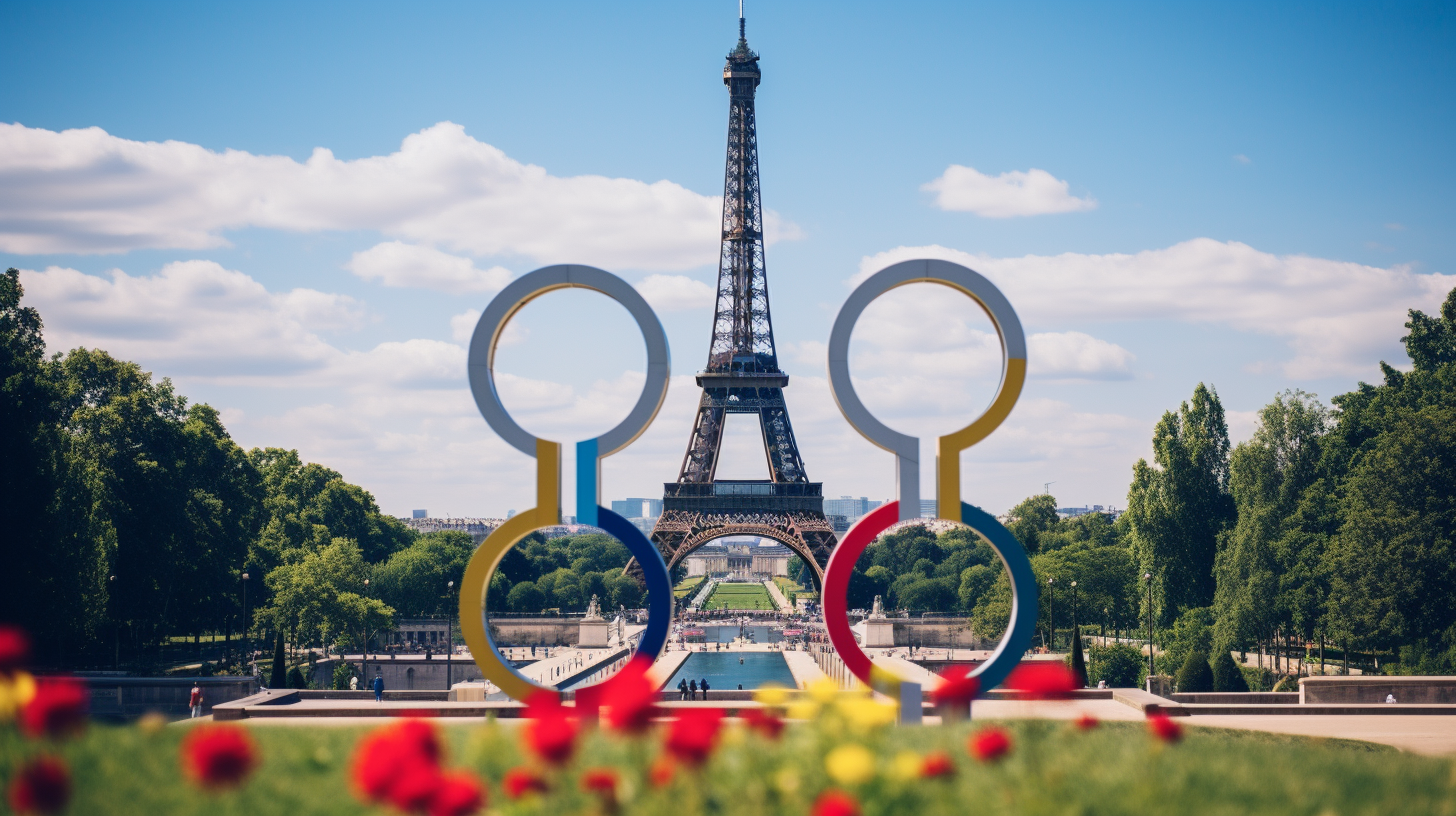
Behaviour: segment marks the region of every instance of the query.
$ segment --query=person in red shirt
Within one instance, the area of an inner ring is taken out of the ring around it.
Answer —
[[[192,718],[197,718],[202,716],[203,695],[199,686],[194,684],[190,694],[189,703]]]

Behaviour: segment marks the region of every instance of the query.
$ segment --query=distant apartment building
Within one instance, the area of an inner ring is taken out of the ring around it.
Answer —
[[[412,519],[423,519],[428,517],[428,513],[426,509],[414,509],[412,512]]]
[[[1115,521],[1122,512],[1110,507],[1105,507],[1102,505],[1094,505],[1087,507],[1057,508],[1057,512],[1059,519],[1069,519],[1095,512],[1100,513],[1108,517],[1108,521]]]
[[[628,498],[621,500],[613,500],[610,505],[613,512],[628,519],[650,518],[654,519],[660,516],[662,512],[662,500],[649,498]]]
[[[842,496],[837,499],[825,499],[823,503],[825,516],[842,516],[851,524],[872,510],[881,506],[882,502],[869,500],[865,497],[856,498],[849,496]]]

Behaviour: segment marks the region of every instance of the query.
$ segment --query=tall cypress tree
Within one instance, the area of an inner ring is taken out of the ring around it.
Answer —
[[[272,668],[270,676],[269,687],[275,689],[287,688],[285,662],[285,655],[283,635],[281,629],[276,634],[274,655]]]

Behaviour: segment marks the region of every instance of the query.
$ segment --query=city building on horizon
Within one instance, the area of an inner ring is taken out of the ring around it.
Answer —
[[[412,518],[417,519],[423,519],[428,517],[428,513],[426,509],[414,509],[412,512]]]
[[[621,500],[613,500],[610,505],[613,512],[627,519],[649,518],[654,519],[658,518],[662,512],[663,503],[661,499],[645,498],[629,498]]]

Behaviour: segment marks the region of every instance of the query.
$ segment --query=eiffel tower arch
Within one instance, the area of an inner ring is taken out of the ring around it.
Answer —
[[[707,367],[696,377],[703,394],[677,481],[664,485],[663,510],[651,536],[671,568],[690,553],[713,539],[734,535],[753,535],[773,539],[789,547],[809,565],[818,584],[837,538],[823,511],[822,483],[809,482],[796,442],[782,392],[790,379],[779,367],[773,338],[766,275],[754,97],[761,78],[757,54],[749,49],[740,15],[740,39],[728,56],[722,79],[731,92],[722,219],[720,263],[714,321]],[[718,480],[715,476],[727,414],[750,414],[758,416],[770,471],[770,479],[749,481]]]

